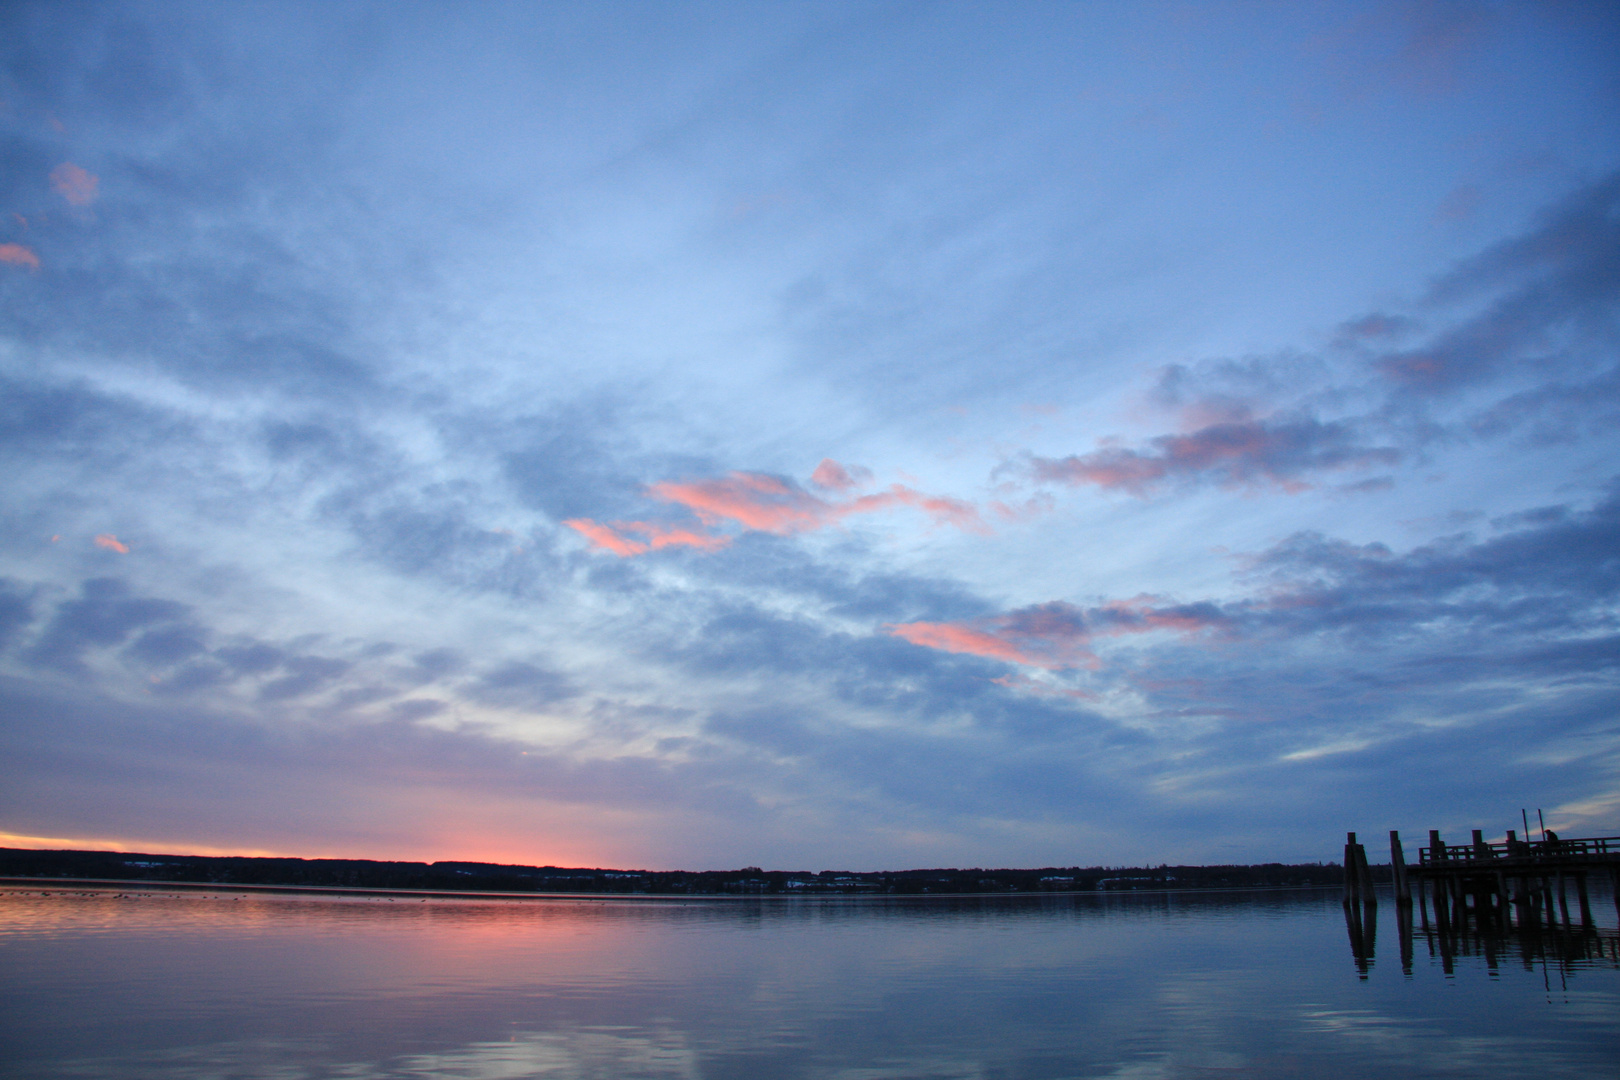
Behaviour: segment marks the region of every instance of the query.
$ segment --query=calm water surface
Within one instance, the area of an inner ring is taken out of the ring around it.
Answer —
[[[1046,897],[940,900],[647,901],[406,899],[205,892],[0,889],[0,1074],[8,1077],[321,1078],[912,1078],[1513,1076],[1620,1077],[1620,958],[1612,899],[1597,896],[1600,931],[1509,942],[1488,956],[1456,956],[1448,966],[1419,933],[1403,966],[1392,905],[1384,903],[1371,963],[1354,959],[1338,897],[1328,892],[1152,897]]]

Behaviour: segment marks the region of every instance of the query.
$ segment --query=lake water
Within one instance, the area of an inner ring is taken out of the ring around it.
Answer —
[[[1599,931],[1508,940],[1490,954],[1441,958],[1420,932],[1403,966],[1392,903],[1383,903],[1372,958],[1356,961],[1338,896],[1330,892],[1210,895],[714,901],[393,899],[260,893],[0,888],[0,1076],[17,1077],[254,1078],[718,1078],[1397,1077],[1620,1077],[1620,947],[1612,899],[1596,895]]]

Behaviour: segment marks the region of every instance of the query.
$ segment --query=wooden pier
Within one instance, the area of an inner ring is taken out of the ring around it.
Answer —
[[[1620,911],[1620,837],[1561,839],[1549,832],[1542,841],[1520,840],[1511,829],[1502,843],[1484,842],[1481,830],[1473,830],[1470,844],[1449,845],[1433,830],[1412,873],[1418,887],[1416,899],[1426,927],[1431,900],[1437,925],[1443,930],[1452,924],[1472,924],[1487,929],[1571,928],[1570,887],[1574,885],[1581,927],[1594,926],[1587,880],[1591,874],[1607,875],[1615,887],[1615,903]]]
[[[1616,908],[1620,915],[1620,837],[1562,839],[1549,830],[1539,841],[1521,840],[1510,830],[1503,843],[1486,843],[1480,830],[1474,830],[1469,844],[1449,845],[1433,830],[1416,863],[1408,866],[1398,831],[1390,831],[1390,867],[1403,967],[1410,970],[1414,935],[1412,904],[1416,901],[1423,936],[1437,949],[1449,973],[1453,955],[1466,955],[1475,947],[1492,960],[1510,934],[1543,942],[1534,949],[1545,952],[1548,943],[1559,956],[1604,958],[1611,947],[1620,961],[1620,939],[1611,930],[1597,933],[1587,881],[1593,875],[1611,880]],[[1352,951],[1363,978],[1372,959],[1377,925],[1377,900],[1364,847],[1349,832],[1345,849],[1344,907]]]
[[[1392,883],[1397,904],[1410,906],[1415,898],[1424,929],[1428,929],[1431,907],[1437,928],[1444,932],[1456,925],[1492,930],[1594,926],[1588,884],[1590,874],[1607,876],[1613,884],[1616,907],[1620,912],[1620,837],[1562,839],[1548,831],[1541,841],[1522,840],[1510,829],[1503,843],[1487,843],[1477,828],[1468,844],[1449,845],[1433,830],[1415,865],[1407,866],[1398,830],[1390,832]],[[1364,848],[1349,832],[1345,852],[1345,906],[1377,905]],[[1571,914],[1571,888],[1580,918],[1577,924]]]

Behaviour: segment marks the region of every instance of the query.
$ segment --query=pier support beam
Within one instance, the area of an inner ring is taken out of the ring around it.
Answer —
[[[1402,846],[1398,830],[1390,830],[1391,866],[1396,904],[1410,908],[1412,901],[1409,880]]]

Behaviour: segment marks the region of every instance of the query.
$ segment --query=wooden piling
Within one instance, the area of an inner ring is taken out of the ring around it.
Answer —
[[[1358,879],[1358,888],[1362,904],[1369,906],[1375,906],[1377,901],[1369,865],[1366,855],[1364,845],[1357,843],[1356,848],[1356,859]]]
[[[1581,924],[1584,929],[1594,926],[1587,888],[1585,871],[1576,875],[1578,897],[1581,920]]]
[[[1357,847],[1356,832],[1347,832],[1347,839],[1344,850],[1343,866],[1344,870],[1344,904],[1353,905],[1359,901],[1359,891],[1360,881],[1357,868],[1356,853]]]
[[[1410,908],[1412,901],[1407,869],[1398,830],[1390,830],[1391,864],[1396,903]]]

